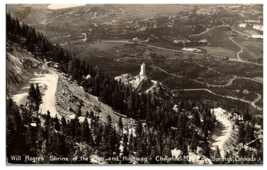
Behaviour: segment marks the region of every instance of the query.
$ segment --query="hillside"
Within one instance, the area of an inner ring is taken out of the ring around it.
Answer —
[[[221,109],[220,113],[215,113],[210,101],[204,101],[201,96],[196,101],[187,96],[177,97],[169,88],[159,81],[152,80],[149,72],[150,68],[147,62],[152,62],[151,59],[142,63],[140,73],[132,77],[126,73],[119,77],[114,77],[110,72],[91,62],[73,54],[58,44],[51,43],[47,37],[30,26],[19,22],[18,18],[13,18],[11,14],[7,14],[7,89],[8,93],[6,102],[7,112],[6,126],[7,130],[7,162],[13,164],[89,164],[93,163],[104,164],[224,164],[228,162],[212,160],[213,157],[224,157],[224,152],[234,160],[237,154],[229,152],[224,148],[230,136],[234,136],[234,142],[251,141],[257,140],[260,135],[257,131],[263,128],[261,115],[257,110],[250,113],[246,110],[240,110],[236,108],[226,111]],[[262,150],[255,150],[256,164],[262,164]],[[262,148],[262,141],[258,141],[250,147]],[[237,156],[252,156],[247,152],[240,152]],[[23,159],[14,159],[13,155],[22,155]],[[238,134],[232,133],[231,128],[238,128]],[[161,68],[157,68],[169,76],[170,73]],[[173,159],[173,155],[175,158],[182,157],[182,160]],[[160,76],[158,72],[154,72],[155,76]],[[253,127],[258,127],[256,134]],[[229,145],[228,149],[234,149]],[[29,155],[32,159],[26,159]],[[224,130],[228,134],[223,134]],[[244,161],[240,163],[248,163]]]
[[[7,4],[7,12],[10,12],[12,16],[17,17],[21,21],[35,27],[38,31],[42,31],[44,35],[48,37],[51,41],[56,42],[63,42],[66,38],[69,42],[77,38],[77,34],[87,32],[85,33],[90,34],[89,29],[98,30],[96,31],[104,33],[100,27],[99,31],[94,25],[99,26],[100,23],[104,23],[108,25],[114,25],[118,27],[121,26],[120,22],[131,22],[135,23],[137,21],[145,20],[159,16],[159,17],[164,16],[176,16],[180,12],[185,12],[190,13],[196,7],[193,5],[168,5],[160,4],[162,5],[152,4],[133,4],[129,5],[117,4],[88,4],[84,6],[54,10],[48,8],[48,5],[44,5],[38,4],[31,5]],[[71,35],[70,39],[63,36],[67,36]],[[55,39],[58,38],[59,40]]]
[[[91,17],[95,20],[105,20],[111,17],[113,19],[132,19],[137,17],[142,19],[155,17],[153,16],[158,15],[175,15],[181,11],[190,11],[194,9],[195,5],[185,4],[187,5],[179,5],[157,4],[126,4],[128,5],[120,4],[88,4],[84,6],[75,7],[71,8],[58,9],[66,14],[72,11],[76,11],[72,13],[81,17],[84,15]],[[45,12],[48,16],[54,16],[49,13],[57,13],[56,10],[50,9],[48,4],[29,4],[25,5],[13,4],[7,4],[7,12],[11,12],[13,14],[18,13],[16,12],[22,11],[27,7],[31,7],[33,13],[29,14],[29,18],[23,21],[27,23],[40,22],[41,18],[35,17],[34,16],[35,13],[39,16],[44,16]],[[37,13],[37,11],[42,13]]]
[[[7,94],[11,95],[15,94],[17,90],[31,78],[35,76],[35,74],[38,74],[46,71],[46,69],[42,68],[41,65],[42,65],[41,61],[37,60],[30,52],[21,46],[21,45],[14,42],[8,40],[6,45],[7,49],[7,55],[6,53],[7,60],[7,64],[6,62],[7,68],[7,88],[9,89],[9,93]],[[9,39],[9,37],[6,38]]]

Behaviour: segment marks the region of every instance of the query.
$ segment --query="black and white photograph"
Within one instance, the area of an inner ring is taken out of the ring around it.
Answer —
[[[6,3],[5,50],[5,107],[5,159],[6,166],[22,165],[83,165],[87,166],[98,165],[199,165],[263,165],[263,15],[263,4],[250,3],[216,4],[205,3],[199,4],[180,2],[169,4],[140,3],[136,4],[109,3],[97,4],[76,4],[74,0],[71,4],[52,4]]]

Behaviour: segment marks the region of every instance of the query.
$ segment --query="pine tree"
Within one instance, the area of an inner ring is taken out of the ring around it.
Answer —
[[[120,116],[119,120],[118,125],[120,129],[121,135],[123,132],[123,127],[122,118]]]
[[[149,164],[156,164],[159,162],[157,161],[156,160],[156,155],[154,147],[151,148],[151,154],[150,152],[149,158],[152,158],[148,160],[149,162]]]
[[[123,144],[126,145],[127,145],[128,141],[128,137],[127,134],[124,134],[123,137]]]
[[[46,117],[45,126],[47,130],[47,132],[49,132],[51,128],[52,124],[51,119],[50,112],[48,109]]]
[[[27,98],[29,99],[30,105],[31,107],[32,105],[35,101],[36,97],[36,93],[35,88],[33,84],[30,84],[29,92],[28,93],[28,97]]]
[[[81,140],[81,124],[79,123],[79,119],[74,119],[74,131],[72,132],[75,132],[71,135],[73,135],[76,142],[80,142]]]
[[[93,111],[90,111],[89,119],[90,117],[93,121],[94,119],[94,115]]]
[[[66,134],[67,134],[66,127],[67,129],[67,124],[66,120],[64,116],[62,116],[61,120],[61,124],[62,132]]]
[[[146,151],[144,143],[141,143],[139,149],[137,151],[137,157],[141,158],[144,157],[142,158],[146,157]],[[141,164],[145,162],[139,162]]]
[[[10,13],[7,13],[6,16],[6,23],[7,21],[6,28],[7,34],[11,34],[9,33],[13,30],[12,27],[12,21]]]
[[[193,151],[197,149],[197,142],[196,135],[194,132],[193,137],[191,142],[191,146],[190,144],[192,151],[193,149]]]
[[[124,147],[123,148],[123,156],[129,158],[129,152],[126,146]],[[122,160],[122,164],[129,164],[129,161],[127,159],[123,159],[125,160]]]
[[[55,130],[60,131],[60,125],[59,120],[57,116],[57,114],[54,119],[55,125]]]
[[[109,132],[108,141],[109,139],[108,145],[108,149],[110,153],[108,154],[111,156],[113,156],[113,151],[114,153],[116,146],[115,148],[116,142],[116,134],[115,130],[111,129]]]
[[[79,106],[77,116],[78,117],[82,116],[81,111],[81,106]]]
[[[82,141],[85,142],[89,143],[90,142],[90,138],[91,136],[89,127],[88,122],[86,117],[84,121],[82,124],[81,129],[81,133]]]
[[[196,109],[194,109],[193,112],[194,118],[194,122],[198,128],[200,125],[200,118],[198,113]]]
[[[89,118],[89,113],[90,112],[86,111],[85,118]]]
[[[243,117],[244,118],[244,122],[245,121],[251,120],[251,116],[248,111],[249,110],[246,110]]]
[[[40,92],[38,83],[36,83],[35,96],[35,101],[37,110],[39,110],[39,105],[41,104],[42,100],[41,93]]]
[[[237,144],[242,143],[244,143],[244,138],[246,135],[244,124],[242,124],[244,123],[240,124],[239,128],[238,137]]]
[[[141,121],[138,121],[136,127],[136,134],[137,136],[141,136],[143,132],[143,129]]]
[[[170,145],[165,145],[164,150],[163,148],[162,156],[172,157],[171,156],[171,150],[169,146]]]
[[[7,130],[7,148],[6,153],[7,151],[7,157],[9,162],[13,162],[10,159],[12,154],[13,155],[21,155],[29,153],[29,150],[27,150],[28,146],[26,148],[26,137],[25,139],[26,130],[27,130],[22,122],[17,105],[15,104],[11,98],[7,101],[7,122],[6,126]]]
[[[107,118],[107,128],[109,128],[109,130],[112,126],[112,119],[110,115],[108,115]]]

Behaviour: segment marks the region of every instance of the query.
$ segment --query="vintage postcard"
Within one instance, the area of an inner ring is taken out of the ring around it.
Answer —
[[[45,164],[84,164],[92,165],[101,164],[118,164],[141,165],[158,164],[175,165],[223,165],[244,164],[263,165],[263,4],[6,4],[6,165]]]

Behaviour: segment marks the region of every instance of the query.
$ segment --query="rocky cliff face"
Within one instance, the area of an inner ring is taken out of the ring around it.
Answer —
[[[25,49],[21,47],[17,44],[9,41],[7,44],[6,63],[6,70],[7,90],[7,95],[11,95],[15,93],[19,88],[22,85],[31,78],[34,74],[39,72],[41,71],[40,66],[39,68],[41,62],[34,58],[32,54]]]
[[[152,80],[148,77],[141,77],[140,75],[134,76],[133,76],[129,74],[123,74],[114,78],[116,79],[114,80],[120,81],[125,84],[130,84],[136,92],[141,93],[150,93],[162,99],[170,98],[174,95],[169,88],[162,83],[154,80]]]

